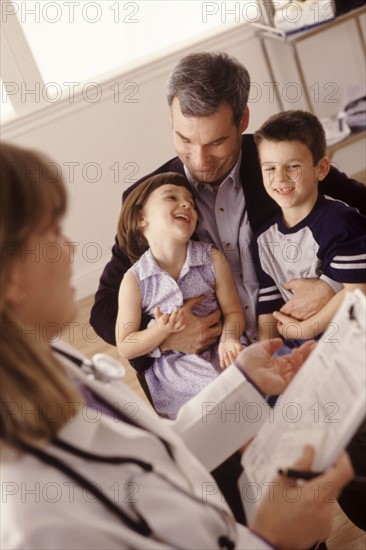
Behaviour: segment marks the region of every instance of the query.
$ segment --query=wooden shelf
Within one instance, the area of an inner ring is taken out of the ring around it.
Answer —
[[[291,43],[297,43],[307,39],[315,35],[323,32],[340,24],[342,24],[353,19],[359,24],[358,17],[366,12],[366,6],[362,6],[351,11],[323,22],[301,29],[289,32],[270,26],[253,23],[260,31],[262,35],[270,38],[282,40]],[[361,26],[360,28],[361,37],[363,37]]]
[[[348,145],[352,145],[358,141],[364,140],[366,137],[366,130],[362,130],[361,132],[357,132],[353,134],[351,134],[341,141],[338,141],[338,143],[334,143],[334,145],[330,145],[327,149],[327,154],[331,159],[332,157],[336,151],[339,151],[339,149],[343,149],[343,147],[347,147]]]
[[[262,51],[266,62],[267,68],[273,82],[277,81],[271,64],[270,53],[274,42],[280,41],[288,45],[292,54],[306,103],[307,110],[314,113],[312,101],[308,89],[306,81],[306,76],[302,67],[302,64],[297,47],[299,43],[311,38],[318,34],[323,33],[340,25],[353,20],[357,30],[355,39],[359,41],[364,52],[365,50],[365,38],[360,21],[360,16],[366,12],[366,6],[362,6],[332,19],[295,32],[293,30],[289,33],[271,26],[253,23],[254,26],[258,28],[258,36],[260,40]],[[285,110],[284,104],[281,95],[275,86],[275,93],[281,110]],[[266,41],[270,41],[272,46],[267,48]]]
[[[328,147],[327,148],[327,154],[331,160],[336,151],[337,151],[347,146],[349,146],[359,141],[364,140],[365,140],[366,136],[366,130],[364,130],[356,133],[352,133],[343,140],[332,145]]]

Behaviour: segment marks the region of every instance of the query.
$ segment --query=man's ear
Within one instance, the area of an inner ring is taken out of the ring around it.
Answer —
[[[244,110],[239,125],[239,129],[242,134],[247,128],[249,124],[249,120],[250,116],[248,105]]]
[[[331,164],[330,159],[326,156],[325,156],[319,161],[318,166],[318,177],[319,181],[321,181],[326,177],[330,170]]]

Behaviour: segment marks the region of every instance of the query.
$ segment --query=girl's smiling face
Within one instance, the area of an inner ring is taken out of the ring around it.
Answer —
[[[168,236],[174,237],[181,241],[188,241],[192,235],[196,227],[197,219],[197,213],[195,209],[193,197],[190,191],[185,187],[172,184],[165,184],[154,190],[149,196],[142,210],[139,225],[142,229],[143,233],[150,245],[150,240],[163,239]]]

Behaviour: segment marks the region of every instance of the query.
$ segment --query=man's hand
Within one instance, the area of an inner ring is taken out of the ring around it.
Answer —
[[[279,357],[274,357],[271,355],[283,345],[282,339],[266,340],[250,346],[242,351],[237,358],[236,362],[247,376],[262,391],[264,395],[278,395],[282,393],[294,376],[310,353],[315,345],[313,342],[307,342],[287,355]]]
[[[205,317],[197,317],[192,312],[193,308],[204,299],[204,295],[199,297],[190,299],[186,301],[179,311],[185,316],[186,326],[181,332],[171,333],[160,346],[161,351],[167,351],[174,350],[186,354],[196,354],[208,348],[215,343],[220,336],[222,331],[222,325],[220,321],[221,315],[220,309]]]
[[[280,476],[274,479],[263,499],[251,525],[252,530],[279,549],[284,550],[292,550],[309,547],[320,541],[325,540],[331,533],[334,510],[334,503],[343,487],[351,480],[354,474],[350,460],[347,454],[343,453],[335,465],[323,474],[307,482],[293,480]],[[312,447],[306,446],[301,459],[297,461],[293,467],[300,470],[310,470],[313,460],[314,453]]]
[[[293,279],[284,284],[285,289],[292,290],[294,294],[286,304],[279,310],[284,314],[301,321],[309,318],[319,311],[328,303],[335,293],[331,286],[321,279]]]

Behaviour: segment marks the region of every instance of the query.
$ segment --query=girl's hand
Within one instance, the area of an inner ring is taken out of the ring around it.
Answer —
[[[230,340],[226,339],[225,341],[220,342],[218,350],[220,359],[220,367],[224,369],[230,366],[234,362],[240,351],[242,351],[243,347],[241,343],[234,340]]]
[[[178,307],[174,308],[171,314],[161,312],[160,308],[157,306],[154,311],[155,318],[159,327],[164,331],[168,333],[179,332],[183,330],[187,325],[186,321],[186,317],[183,311]]]

